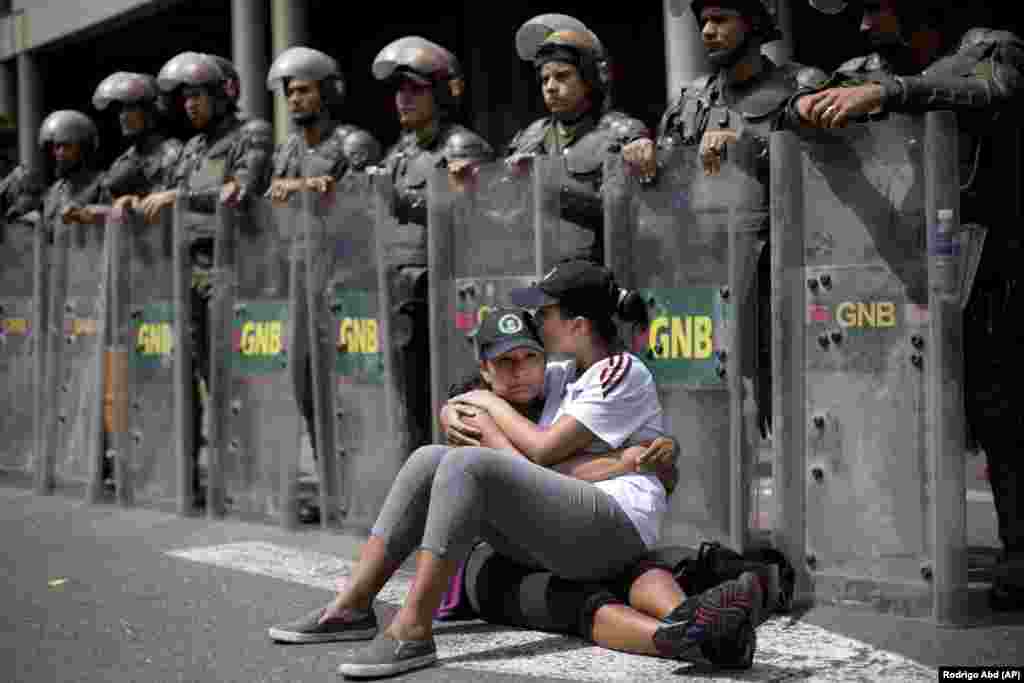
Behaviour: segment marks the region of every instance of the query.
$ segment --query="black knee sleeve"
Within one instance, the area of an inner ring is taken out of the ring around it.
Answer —
[[[604,605],[624,603],[607,587],[599,583],[572,581],[560,578],[548,571],[524,566],[497,554],[486,544],[480,544],[471,552],[466,569],[466,588],[469,601],[480,617],[489,622],[569,634],[591,639],[596,612]]]

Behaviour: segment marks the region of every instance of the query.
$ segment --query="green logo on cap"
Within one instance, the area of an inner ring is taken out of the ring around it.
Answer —
[[[523,324],[520,318],[516,314],[510,313],[501,317],[501,318],[498,322],[498,330],[504,334],[515,334],[523,330]]]

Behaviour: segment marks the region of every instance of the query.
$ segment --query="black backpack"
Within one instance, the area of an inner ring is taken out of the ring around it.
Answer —
[[[778,567],[779,593],[773,601],[770,596],[766,596],[766,602],[773,603],[775,612],[786,612],[791,609],[795,585],[795,570],[784,554],[773,548],[763,548],[753,549],[742,554],[717,542],[702,542],[698,548],[675,546],[661,548],[653,552],[660,564],[672,567],[672,573],[689,594],[696,595],[725,581],[735,579],[747,571],[762,572],[774,565]]]

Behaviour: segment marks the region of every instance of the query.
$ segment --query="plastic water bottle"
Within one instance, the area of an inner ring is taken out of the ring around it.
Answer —
[[[931,267],[930,272],[931,288],[942,301],[950,301],[959,300],[960,275],[959,270],[959,243],[954,222],[954,212],[950,209],[940,209],[937,213],[937,222],[933,229],[933,237],[931,245]]]

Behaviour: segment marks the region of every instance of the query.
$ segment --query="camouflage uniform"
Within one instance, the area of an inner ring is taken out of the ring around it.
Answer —
[[[340,110],[344,86],[337,64],[325,53],[298,46],[282,53],[271,67],[267,81],[268,89],[286,91],[288,81],[293,78],[319,81],[322,110],[305,122],[295,121],[300,127],[315,126],[320,129],[320,142],[312,148],[308,146],[301,130],[293,132],[275,152],[272,167],[272,180],[329,176],[337,181],[351,174],[364,172],[368,167],[379,162],[381,156],[379,144],[371,134],[357,126],[342,124],[331,118]],[[309,316],[316,313],[308,307],[306,245],[302,231],[296,231],[292,249],[292,272],[289,308],[289,362],[294,393],[307,426],[314,457],[318,457],[314,406],[312,357],[310,353]],[[300,517],[314,517],[304,508],[300,508]]]
[[[624,145],[652,136],[644,122],[612,109],[610,69],[604,49],[599,40],[583,23],[567,15],[548,14],[538,16],[524,23],[517,32],[516,44],[520,59],[533,62],[539,70],[546,60],[570,60],[579,70],[581,78],[591,87],[591,108],[573,121],[559,121],[553,116],[542,117],[515,135],[505,151],[508,158],[536,155],[557,155],[563,158],[565,167],[560,202],[562,218],[580,231],[572,237],[571,253],[564,255],[604,263],[604,209],[602,195],[605,159],[620,154]]]
[[[172,188],[171,181],[182,151],[182,146],[179,140],[166,137],[160,133],[154,132],[131,146],[113,162],[105,174],[102,185],[104,203],[111,202],[124,195],[143,195]]]
[[[644,122],[617,111],[611,111],[599,116],[597,112],[588,113],[571,125],[564,125],[548,117],[539,119],[515,136],[506,149],[506,156],[558,154],[564,159],[565,173],[561,194],[561,215],[566,222],[583,229],[574,241],[574,252],[566,256],[589,259],[602,264],[604,257],[604,209],[602,195],[604,163],[608,156],[620,154],[625,145],[637,140],[652,137]]]
[[[40,129],[39,143],[47,152],[47,164],[54,164],[48,148],[52,144],[64,142],[81,144],[81,160],[73,167],[64,171],[55,165],[56,180],[45,192],[42,202],[42,226],[47,232],[49,242],[53,240],[55,227],[62,222],[62,216],[66,209],[81,207],[98,202],[102,191],[102,174],[93,168],[92,163],[98,150],[99,141],[97,129],[90,118],[79,112],[68,109],[51,113],[44,121]]]
[[[710,130],[734,130],[738,136],[737,142],[727,147],[728,160],[739,165],[756,180],[762,189],[762,222],[757,232],[761,243],[757,274],[758,297],[756,309],[745,312],[752,318],[746,328],[754,332],[742,341],[747,347],[742,354],[741,372],[746,377],[756,377],[755,388],[759,427],[764,433],[771,420],[771,334],[757,334],[771,329],[770,302],[771,267],[767,242],[769,235],[769,138],[771,132],[792,124],[793,116],[787,106],[795,93],[822,81],[827,76],[822,70],[793,63],[778,65],[761,54],[761,70],[748,81],[730,85],[724,69],[700,77],[683,87],[678,97],[666,111],[659,125],[657,144],[659,156],[665,156],[682,147],[689,148],[696,156],[705,133]],[[692,3],[692,10],[700,26],[704,4],[720,4],[743,12],[760,26],[760,40],[767,42],[782,37],[772,18],[759,0],[730,0],[714,3],[698,0]]]
[[[41,209],[45,187],[41,180],[22,165],[17,165],[0,183],[0,212],[5,220],[17,220],[30,213]]]
[[[142,195],[170,188],[171,176],[178,163],[182,149],[182,143],[160,131],[158,118],[165,106],[159,92],[155,78],[149,75],[116,71],[98,85],[93,97],[93,103],[97,110],[104,111],[113,104],[124,106],[137,106],[145,112],[146,119],[145,128],[131,137],[133,144],[113,162],[105,174],[103,181],[103,202],[109,203],[124,195]]]
[[[1024,333],[1017,321],[1024,313],[1020,260],[1024,250],[1014,219],[1007,221],[1005,198],[1019,193],[1019,177],[998,168],[999,132],[1009,131],[1012,124],[992,125],[1019,110],[1024,82],[1024,42],[1011,32],[975,27],[964,34],[954,49],[921,72],[895,62],[878,52],[849,60],[820,88],[878,83],[884,90],[882,111],[871,118],[892,112],[921,113],[933,110],[957,111],[960,131],[961,224],[978,223],[990,229],[964,316],[965,389],[970,440],[985,450],[1005,559],[996,573],[995,601],[1024,605],[1024,467],[1020,454],[1024,448],[1024,387],[1019,379],[1024,373],[1020,350],[1024,345]]]
[[[441,112],[426,132],[406,131],[385,156],[381,171],[391,178],[393,185],[392,213],[397,220],[394,233],[382,235],[394,311],[411,319],[412,335],[397,358],[397,374],[412,422],[414,447],[430,442],[433,421],[429,397],[430,375],[429,364],[427,295],[427,182],[435,169],[448,167],[449,163],[465,161],[477,163],[493,160],[492,147],[477,134],[452,120],[461,98],[461,70],[453,54],[442,47],[419,38],[409,37],[394,41],[379,53],[373,65],[374,75],[380,80],[409,79],[432,84],[436,108]]]
[[[167,93],[183,86],[206,87],[212,91],[217,109],[207,127],[188,141],[171,176],[170,186],[179,190],[179,204],[185,211],[210,217],[197,221],[188,220],[189,252],[193,270],[192,280],[190,333],[195,374],[194,383],[193,448],[193,487],[199,493],[198,464],[202,425],[202,404],[199,386],[199,379],[210,385],[210,319],[209,306],[212,296],[211,274],[214,263],[215,213],[222,188],[230,177],[239,185],[241,203],[261,197],[268,186],[273,143],[271,124],[259,119],[249,119],[237,113],[235,107],[238,97],[237,73],[226,72],[221,60],[213,56],[194,53],[182,53],[166,64],[158,77],[159,87]]]

